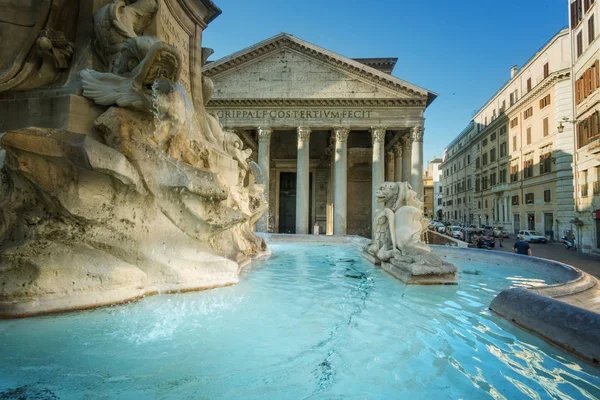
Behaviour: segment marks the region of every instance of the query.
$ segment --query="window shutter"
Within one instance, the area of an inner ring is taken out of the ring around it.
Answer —
[[[574,2],[570,4],[570,8],[571,24],[571,28],[574,29],[576,25],[576,3]]]
[[[594,72],[596,85],[595,88],[596,89],[600,87],[600,64],[599,60],[596,60],[594,64]]]
[[[576,80],[575,85],[576,95],[575,97],[577,98],[575,100],[577,105],[578,104],[580,103],[580,84],[579,86],[580,80]],[[574,4],[573,2],[572,4]]]
[[[549,123],[548,118],[544,118],[543,123],[543,136],[548,136],[549,132]]]

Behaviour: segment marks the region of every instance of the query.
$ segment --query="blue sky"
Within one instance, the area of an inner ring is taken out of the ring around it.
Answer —
[[[509,79],[511,65],[521,66],[556,33],[568,23],[568,0],[433,0],[427,1],[381,0],[362,1],[346,0],[214,0],[224,12],[204,31],[203,46],[214,48],[213,60],[225,56],[282,32],[286,32],[347,57],[399,57],[393,76],[438,93],[438,97],[426,112],[424,155],[426,162],[435,156],[441,156],[444,148],[468,123],[473,114]]]

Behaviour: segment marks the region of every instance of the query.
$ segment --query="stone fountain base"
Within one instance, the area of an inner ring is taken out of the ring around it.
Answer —
[[[434,266],[422,264],[415,264],[403,263],[393,259],[389,262],[381,262],[382,269],[407,284],[430,285],[452,285],[457,284],[457,268],[453,265],[445,262],[440,266]]]

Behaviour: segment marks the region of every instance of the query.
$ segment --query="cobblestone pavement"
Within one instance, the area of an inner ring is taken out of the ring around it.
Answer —
[[[580,269],[594,276],[600,280],[600,257],[592,256],[572,250],[567,250],[562,243],[556,242],[544,244],[530,244],[533,256],[562,262]],[[496,250],[511,252],[516,239],[513,238],[503,239],[503,247],[498,247],[498,239],[496,239]]]

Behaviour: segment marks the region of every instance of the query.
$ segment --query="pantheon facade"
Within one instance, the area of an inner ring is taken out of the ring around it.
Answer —
[[[237,133],[253,151],[255,160],[264,172],[266,191],[269,197],[269,211],[256,226],[256,231],[307,234],[318,229],[321,234],[354,234],[370,237],[373,211],[378,207],[375,195],[376,189],[386,180],[409,181],[422,199],[423,193],[423,159],[424,111],[438,95],[390,75],[397,58],[347,58],[287,34],[283,33],[204,66],[203,75],[214,81],[214,95],[207,105],[208,111],[216,115],[227,130]]]

